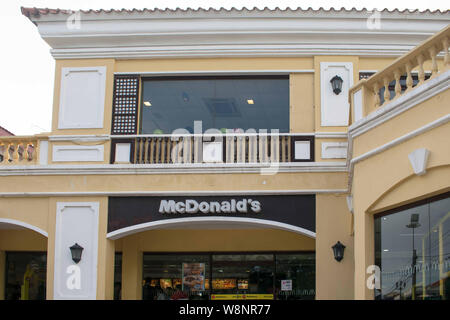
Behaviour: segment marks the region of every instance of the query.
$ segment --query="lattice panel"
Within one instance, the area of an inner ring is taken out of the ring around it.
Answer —
[[[136,134],[137,130],[138,99],[139,77],[137,76],[116,76],[114,86],[113,116],[112,127],[112,134]]]

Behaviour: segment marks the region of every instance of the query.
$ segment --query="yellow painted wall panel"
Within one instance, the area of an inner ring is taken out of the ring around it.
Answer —
[[[353,299],[354,281],[354,251],[353,238],[351,234],[352,228],[351,220],[352,216],[348,209],[345,195],[326,194],[316,195],[316,299],[321,300],[333,299],[334,300],[345,299],[343,300]],[[337,262],[334,258],[332,247],[338,240],[345,245],[344,256],[343,260]]]

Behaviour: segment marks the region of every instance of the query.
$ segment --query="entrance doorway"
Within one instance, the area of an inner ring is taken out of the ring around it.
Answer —
[[[172,253],[163,254],[143,253],[143,299],[150,300],[176,300],[180,299],[191,300],[216,300],[225,299],[230,300],[257,299],[298,300],[315,298],[315,252],[242,252],[238,253],[184,253],[180,254]]]

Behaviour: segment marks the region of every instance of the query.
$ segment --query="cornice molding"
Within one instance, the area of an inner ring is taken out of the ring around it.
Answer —
[[[71,15],[63,12],[28,16],[30,20],[37,25],[40,35],[52,48],[51,52],[56,59],[99,58],[134,59],[153,58],[239,57],[339,55],[379,56],[394,57],[405,53],[449,24],[450,16],[449,12],[380,12],[380,29],[369,29],[367,23],[372,11],[268,11],[220,11],[200,12],[190,11],[168,12],[117,12],[79,13],[79,27],[73,28],[67,22]]]

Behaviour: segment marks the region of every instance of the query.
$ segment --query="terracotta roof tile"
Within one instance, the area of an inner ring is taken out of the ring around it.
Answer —
[[[1,126],[0,127],[0,136],[14,136],[14,134],[10,132],[10,131],[6,129]]]
[[[322,7],[318,9],[313,9],[310,7],[303,9],[299,7],[294,9],[290,8],[282,9],[278,7],[274,9],[270,9],[267,7],[260,9],[256,7],[249,9],[245,7],[240,9],[235,8],[227,9],[222,7],[218,9],[213,8],[201,8],[195,9],[191,8],[183,9],[179,8],[173,9],[168,8],[164,9],[146,9],[148,8],[140,9],[103,9],[95,10],[91,9],[87,10],[80,10],[83,14],[120,13],[153,13],[157,12],[162,13],[174,13],[181,12],[185,13],[190,12],[204,12],[202,13],[213,12],[217,13],[224,12],[262,12],[266,11],[273,12],[369,12],[373,11],[365,8],[359,10],[355,8],[347,9],[343,7],[339,9],[334,8],[326,9]],[[34,7],[32,8],[21,7],[21,13],[29,18],[34,17],[39,17],[40,15],[59,14],[72,14],[75,10],[61,9],[39,8]],[[378,12],[397,13],[448,13],[450,10],[439,11],[439,9],[432,11],[428,9],[421,11],[418,9],[413,10],[407,9],[402,10],[396,9],[391,10],[384,8]]]

